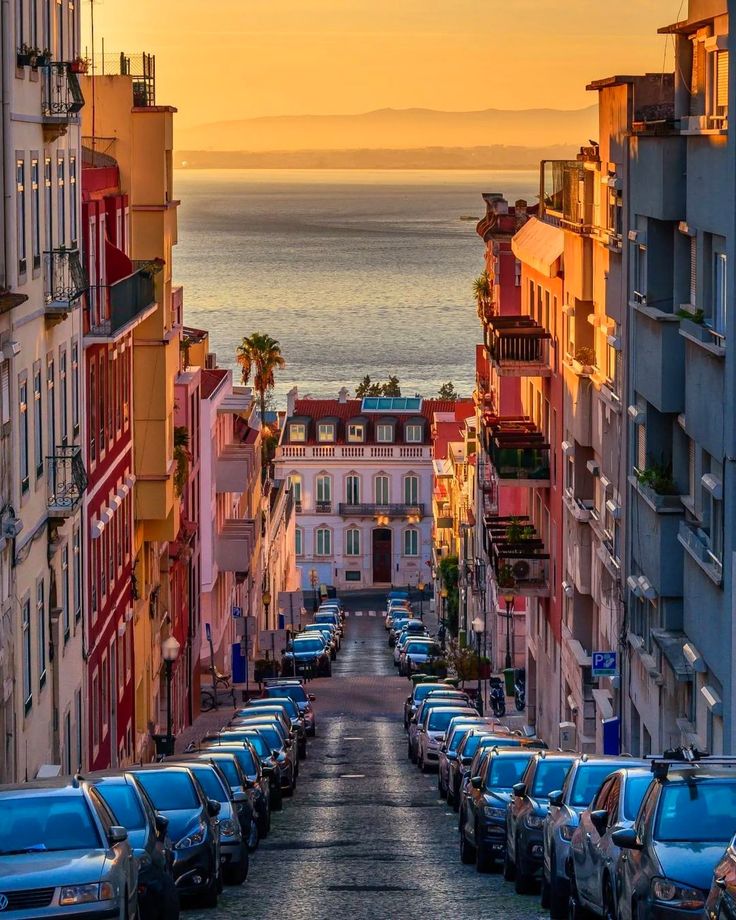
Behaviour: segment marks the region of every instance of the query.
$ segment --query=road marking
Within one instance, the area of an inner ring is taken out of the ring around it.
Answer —
[[[350,779],[361,778],[365,778],[365,774],[341,774],[339,778],[346,778]]]
[[[375,617],[376,615],[376,611],[372,610],[371,609],[368,613],[368,616],[371,617]]]
[[[350,611],[346,611],[345,610],[344,615],[346,618],[350,616]]]
[[[348,741],[353,741],[364,740],[363,737],[357,736],[347,736],[343,738],[343,740]]]
[[[355,611],[355,616],[358,617],[362,617],[363,615],[363,611]]]

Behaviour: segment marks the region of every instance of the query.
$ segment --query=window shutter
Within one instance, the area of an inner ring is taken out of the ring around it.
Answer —
[[[636,434],[637,438],[636,442],[637,452],[637,469],[642,470],[646,469],[646,427],[643,425],[638,425]]]
[[[692,305],[696,305],[697,281],[697,241],[695,237],[691,237],[690,242],[690,302]]]
[[[717,54],[716,85],[716,106],[720,110],[727,110],[728,106],[728,82],[729,56],[728,51],[722,51]],[[719,110],[718,115],[722,113]]]
[[[694,439],[688,439],[688,494],[692,501],[695,499],[696,491],[696,448]]]
[[[10,381],[9,361],[4,361],[0,366],[0,424],[7,424],[10,420]]]

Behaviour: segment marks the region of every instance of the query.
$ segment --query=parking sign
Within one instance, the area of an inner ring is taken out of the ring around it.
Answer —
[[[601,652],[594,652],[592,656],[592,678],[610,677],[614,677],[618,674],[617,659],[617,652],[613,651],[605,651]]]

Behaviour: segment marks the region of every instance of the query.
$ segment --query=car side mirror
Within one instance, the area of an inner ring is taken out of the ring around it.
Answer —
[[[526,784],[523,782],[519,782],[512,787],[512,791],[515,797],[524,797],[526,793]]]
[[[316,696],[315,694],[311,693],[307,695],[309,696],[308,697],[309,701],[315,701],[317,697]]]
[[[623,828],[613,832],[611,836],[612,842],[621,849],[634,850],[639,850],[643,849],[643,845],[634,828]]]
[[[478,790],[482,788],[482,776],[473,776],[470,781],[473,788],[478,789]]]
[[[242,791],[235,791],[232,796],[234,804],[242,804],[248,801],[248,797],[246,793]]]
[[[595,810],[590,813],[590,819],[598,834],[602,836],[605,833],[608,821],[608,814],[607,810],[601,810]]]
[[[156,813],[155,818],[155,826],[159,839],[163,840],[165,838],[169,825],[169,819],[165,816],[159,813]]]
[[[126,828],[122,826],[112,825],[109,829],[107,834],[108,840],[111,845],[115,845],[124,842],[128,839],[128,832]]]
[[[560,790],[556,790],[551,792],[548,797],[549,805],[553,807],[561,807],[563,803],[563,792]]]
[[[221,807],[220,802],[212,799],[207,799],[207,811],[210,817],[216,817],[220,813]]]

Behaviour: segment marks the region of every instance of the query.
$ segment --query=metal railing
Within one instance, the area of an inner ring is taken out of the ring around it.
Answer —
[[[155,283],[152,273],[143,269],[137,269],[134,273],[116,282],[109,287],[109,317],[91,326],[88,335],[109,337],[114,335],[121,329],[131,322],[155,302]]]
[[[539,325],[530,323],[526,326],[499,328],[489,325],[486,330],[486,343],[491,361],[502,369],[508,365],[514,365],[523,370],[524,366],[547,366],[549,362],[549,334]]]
[[[137,107],[146,107],[155,106],[155,84],[156,78],[155,55],[146,53],[128,54],[121,52],[113,54],[105,54],[95,65],[93,72],[99,74],[128,76],[132,78],[133,92],[133,104]]]
[[[57,516],[66,516],[72,514],[80,503],[87,486],[87,476],[82,457],[81,448],[77,446],[57,446],[53,455],[47,457],[49,468],[49,489],[48,506],[49,514]]]
[[[80,259],[79,249],[58,248],[53,250],[44,252],[44,297],[47,308],[60,308],[67,311],[73,303],[81,298],[88,287],[88,281]]]
[[[411,504],[396,503],[392,504],[360,503],[339,503],[339,515],[348,516],[361,516],[365,517],[383,515],[390,517],[403,517],[414,516],[425,517],[424,504],[419,503]]]
[[[332,505],[331,501],[317,501],[315,505],[315,509],[316,513],[325,513],[329,514],[332,510]]]
[[[68,62],[52,62],[45,69],[43,85],[42,113],[45,118],[63,122],[80,112],[85,103],[77,74],[72,71]]]

